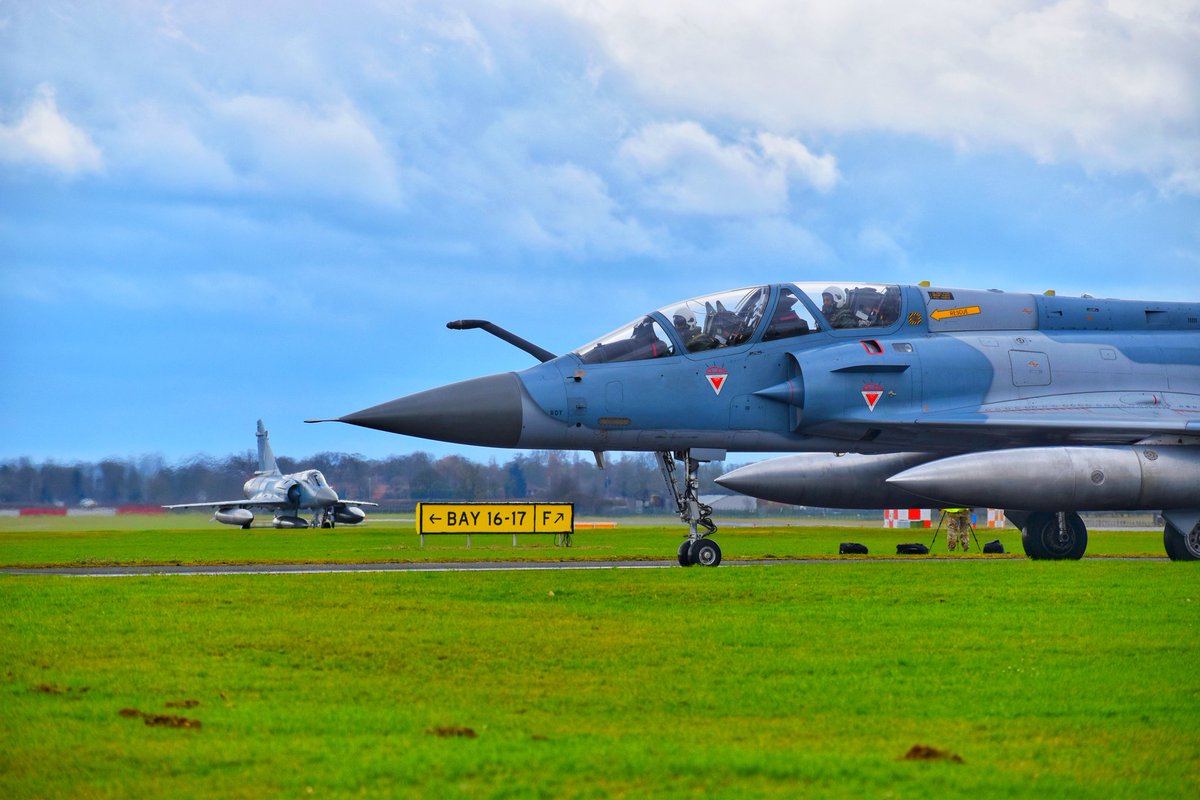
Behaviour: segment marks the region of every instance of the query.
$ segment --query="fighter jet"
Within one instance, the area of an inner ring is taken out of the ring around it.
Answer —
[[[760,498],[800,505],[849,508],[982,506],[1002,508],[1021,530],[1025,552],[1033,559],[1079,559],[1087,548],[1087,530],[1078,511],[1112,509],[1161,511],[1165,519],[1164,546],[1172,560],[1200,559],[1200,303],[1138,301],[939,287],[837,282],[772,284],[737,289],[666,305],[564,355],[555,355],[486,321],[449,322],[449,328],[485,328],[543,362],[528,369],[468,380],[400,398],[337,418],[341,422],[407,435],[467,444],[512,448],[591,450],[601,465],[604,451],[655,451],[689,535],[677,550],[680,565],[721,563],[710,510],[698,501],[697,464],[724,458],[728,452],[795,452],[733,470],[717,480],[726,487]]]
[[[273,528],[335,527],[336,523],[355,524],[363,522],[366,517],[360,506],[377,506],[374,502],[341,500],[320,471],[310,470],[284,475],[278,468],[263,421],[257,420],[258,469],[242,488],[246,499],[171,505],[165,505],[166,509],[213,508],[215,521],[248,529],[255,518],[251,509],[266,509],[274,512]],[[299,515],[302,508],[314,511],[311,523]]]

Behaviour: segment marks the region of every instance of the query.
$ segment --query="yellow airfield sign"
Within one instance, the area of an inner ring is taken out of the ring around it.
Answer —
[[[417,528],[419,534],[503,534],[513,533],[570,534],[574,529],[573,503],[419,503],[417,507]]]

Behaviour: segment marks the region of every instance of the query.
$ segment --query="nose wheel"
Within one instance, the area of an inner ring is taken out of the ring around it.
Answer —
[[[688,537],[681,543],[676,554],[680,566],[719,566],[722,557],[720,548],[714,540],[707,538],[717,530],[717,526],[711,519],[712,508],[699,501],[699,461],[691,457],[691,451],[676,452],[662,451],[657,454],[664,479],[671,493],[681,520],[690,527]],[[676,459],[686,466],[681,481],[676,481]]]
[[[716,566],[720,564],[722,556],[719,545],[714,540],[707,538],[699,538],[694,540],[690,538],[684,540],[678,548],[677,557],[680,566],[690,566],[694,565],[707,566]]]
[[[717,566],[721,563],[722,554],[719,546],[713,539],[701,538],[690,543],[689,556],[692,564],[703,566]]]

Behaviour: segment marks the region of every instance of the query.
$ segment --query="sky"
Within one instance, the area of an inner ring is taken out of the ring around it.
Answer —
[[[990,2],[573,0],[230,2],[0,0],[0,459],[72,461],[160,456],[168,462],[247,451],[260,417],[282,456],[337,451],[377,458],[421,450],[487,460],[504,454],[303,419],[336,416],[444,383],[533,365],[530,356],[479,331],[447,331],[447,320],[485,317],[556,353],[568,351],[648,311],[684,298],[762,282],[835,280],[908,283],[1148,299],[1200,300],[1200,0],[995,0]]]

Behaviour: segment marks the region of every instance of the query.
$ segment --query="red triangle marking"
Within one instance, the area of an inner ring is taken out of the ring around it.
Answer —
[[[708,375],[707,378],[715,393],[719,395],[727,376],[723,375]]]
[[[869,410],[873,411],[878,401],[882,394],[880,391],[863,391],[861,393],[867,403]]]

